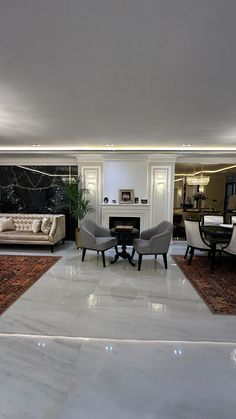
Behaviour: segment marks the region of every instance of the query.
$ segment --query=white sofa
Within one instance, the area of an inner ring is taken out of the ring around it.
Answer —
[[[51,214],[37,214],[15,213],[0,213],[0,230],[2,230],[1,225],[7,219],[10,223],[12,225],[12,229],[0,231],[0,243],[22,244],[35,245],[41,245],[50,246],[52,253],[54,244],[61,240],[64,242],[65,238],[65,215],[61,214],[57,215]],[[39,225],[40,231],[36,232],[31,231],[33,227],[32,225],[35,220],[39,221]],[[46,233],[41,231],[41,226],[44,219],[47,219],[48,228]]]

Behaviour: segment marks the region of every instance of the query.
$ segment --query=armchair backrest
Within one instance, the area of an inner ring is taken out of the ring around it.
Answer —
[[[172,223],[171,223],[167,221],[162,221],[156,228],[156,233],[150,239],[151,251],[154,253],[167,253],[169,248],[173,227]]]
[[[95,237],[96,227],[96,223],[92,220],[88,219],[84,219],[81,221],[80,228],[81,240],[84,247],[88,247],[88,248],[93,245],[96,241]]]
[[[164,221],[160,223],[157,227],[157,234],[158,234],[165,233],[163,232],[170,233],[171,235],[173,228],[173,227],[172,223],[171,223],[167,221]]]
[[[88,230],[94,237],[96,234],[96,225],[95,221],[88,219],[90,218],[85,218],[81,221],[80,225],[80,229],[83,230]]]

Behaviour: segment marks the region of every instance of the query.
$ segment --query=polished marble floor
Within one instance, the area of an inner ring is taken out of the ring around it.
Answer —
[[[102,267],[101,257],[94,252],[88,252],[85,262],[81,264],[81,253],[76,250],[74,243],[66,243],[55,248],[55,254],[61,256],[60,260],[13,305],[0,318],[0,419],[137,419],[224,419],[236,418],[236,316],[214,316],[206,306],[171,258],[171,254],[184,254],[185,242],[172,242],[168,258],[168,270],[163,270],[163,258],[144,257],[141,273],[125,260],[119,259],[116,264],[110,265],[109,261],[113,256],[113,251],[108,252],[106,269]],[[32,249],[21,247],[1,247],[1,254],[32,254],[49,255],[42,248]]]

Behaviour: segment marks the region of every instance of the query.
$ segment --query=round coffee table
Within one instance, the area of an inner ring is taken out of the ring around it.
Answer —
[[[113,264],[121,257],[124,259],[128,259],[129,263],[133,266],[135,266],[135,264],[132,260],[132,256],[127,252],[127,245],[130,244],[132,245],[135,238],[139,237],[139,230],[135,228],[129,229],[121,229],[115,230],[117,229],[113,228],[111,230],[111,235],[117,238],[118,244],[119,245],[121,245],[122,251],[117,253],[116,253],[115,257],[113,261],[111,261],[111,264]]]

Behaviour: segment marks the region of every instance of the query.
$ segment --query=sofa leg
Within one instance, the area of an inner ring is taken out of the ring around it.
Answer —
[[[105,253],[103,250],[102,253],[103,267],[107,266],[105,264]]]
[[[84,260],[86,252],[86,248],[83,248],[82,251],[82,263]]]
[[[139,254],[138,265],[138,271],[142,270],[141,269],[142,259],[142,254]]]
[[[164,252],[163,257],[165,269],[167,269],[167,254],[165,253]]]
[[[51,245],[51,253],[55,252],[54,251],[54,247],[55,246]]]

